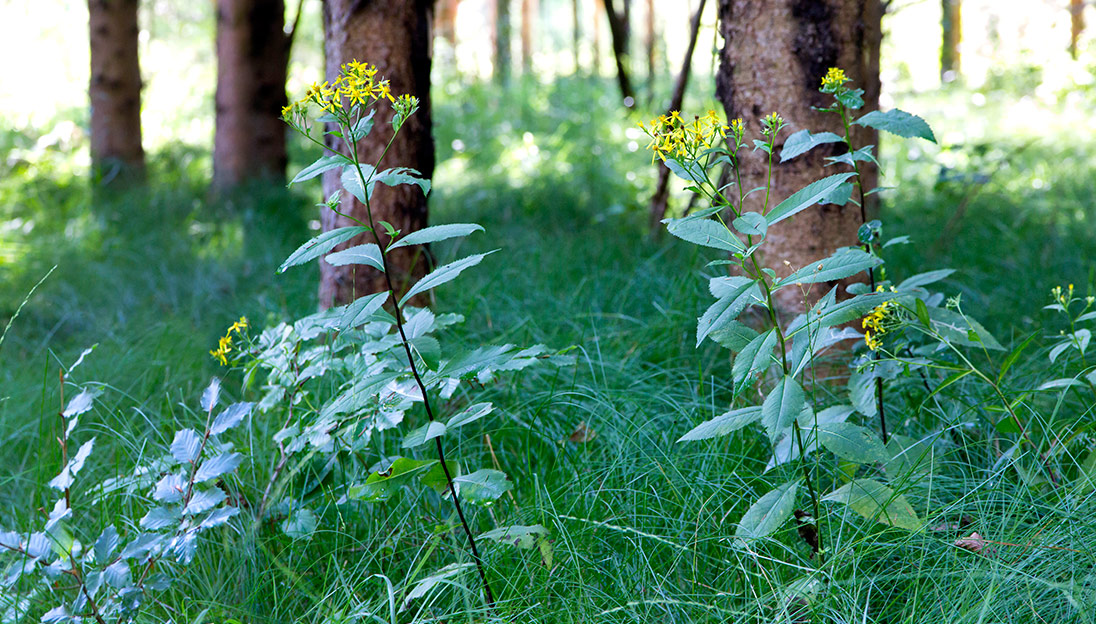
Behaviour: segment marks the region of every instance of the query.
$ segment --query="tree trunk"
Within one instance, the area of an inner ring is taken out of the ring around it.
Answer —
[[[411,94],[420,99],[420,110],[406,122],[378,168],[403,166],[415,169],[425,178],[433,177],[435,154],[431,130],[430,72],[433,0],[413,0],[391,2],[384,0],[324,0],[323,13],[327,80],[334,82],[342,64],[354,60],[375,64],[379,75],[390,80],[393,94]],[[387,221],[404,234],[420,229],[427,224],[427,201],[418,186],[401,185],[393,188],[378,184],[370,202],[375,221]],[[332,266],[321,259],[321,280],[319,292],[321,307],[344,304],[358,297],[386,289],[384,275],[362,265]],[[376,165],[392,136],[392,109],[386,101],[377,104],[374,129],[357,147],[362,163]],[[426,262],[419,247],[397,249],[389,257],[391,276],[397,290],[406,290],[412,281],[425,274]],[[324,197],[340,191],[342,211],[365,221],[365,207],[340,187],[338,171],[323,175]],[[324,231],[355,224],[323,207],[320,220]],[[346,149],[342,139],[329,135],[325,138],[331,148],[345,153]],[[372,234],[368,234],[345,243],[341,248],[372,242]],[[381,232],[381,243],[386,244],[388,237]]]
[[[593,35],[592,68],[592,75],[596,76],[600,76],[602,50],[601,11],[598,10],[598,5],[601,0],[595,0],[594,9],[592,13],[593,18],[592,29]]]
[[[522,19],[520,35],[521,39],[522,67],[523,73],[527,75],[531,75],[533,71],[533,66],[535,17],[537,12],[537,4],[536,0],[522,0],[521,10],[522,12]]]
[[[580,74],[582,70],[580,54],[581,50],[581,41],[582,35],[580,18],[581,14],[581,0],[572,0],[573,36],[573,51],[575,74]]]
[[[495,47],[494,78],[497,83],[504,86],[509,85],[511,73],[511,0],[495,0]]]
[[[1085,4],[1084,0],[1070,0],[1071,24],[1071,36],[1069,49],[1071,57],[1075,60],[1078,58],[1078,46],[1079,40],[1084,28],[1084,12]]]
[[[625,106],[631,109],[635,101],[635,94],[630,77],[628,62],[630,43],[630,0],[623,0],[623,9],[619,12],[615,6],[615,0],[602,0],[610,28],[611,40],[617,71],[618,83]]]
[[[90,120],[90,147],[93,169],[96,176],[108,181],[121,173],[125,177],[142,177],[145,165],[141,136],[141,80],[138,53],[138,0],[89,0],[90,70],[89,94],[91,107]]]
[[[690,38],[680,72],[677,77],[669,106],[666,113],[668,116],[674,110],[680,111],[691,70],[691,65],[703,12],[706,5],[706,0],[700,0],[699,5],[692,19],[690,26]],[[650,208],[650,227],[652,232],[660,232],[660,224],[667,211],[669,192],[668,186],[669,178],[669,170],[662,162],[658,162],[658,180],[655,193],[651,199]]]
[[[647,0],[646,5],[646,35],[645,42],[646,46],[647,72],[649,96],[653,96],[653,90],[656,73],[656,44],[657,40],[655,16],[655,4],[654,0]]]
[[[961,62],[960,50],[961,38],[961,0],[942,0],[942,29],[941,64],[940,74],[942,82],[950,82],[959,77]]]
[[[828,131],[844,134],[840,117],[811,109],[832,104],[832,96],[819,93],[820,81],[830,67],[843,67],[855,87],[864,89],[865,107],[858,114],[877,109],[880,86],[879,63],[882,6],[878,0],[718,0],[720,27],[724,40],[717,80],[717,95],[730,119],[742,117],[755,134],[760,118],[775,110],[786,119],[788,127],[779,135],[775,151],[777,159],[784,140],[792,133],[805,128],[813,132]],[[862,209],[851,203],[841,207],[831,204],[813,207],[768,231],[765,262],[782,276],[832,253],[836,248],[857,244],[857,230],[862,221]],[[774,168],[770,208],[811,182],[839,171],[825,165],[824,158],[842,149],[822,146]],[[742,187],[747,190],[765,185],[767,164],[762,151],[745,150],[741,153]],[[788,314],[805,308],[800,289],[780,290],[778,304]],[[854,126],[853,145],[879,144],[875,131]],[[877,175],[873,167],[863,167],[865,189],[874,188]],[[806,295],[807,301],[814,301],[834,284],[817,284]],[[764,194],[755,192],[747,201],[747,210],[761,210]]]
[[[288,103],[285,89],[291,39],[285,32],[285,0],[217,0],[217,63],[216,120],[213,159],[213,188],[226,189],[248,180],[269,179],[284,183],[287,161],[285,124],[280,119],[281,110]]]

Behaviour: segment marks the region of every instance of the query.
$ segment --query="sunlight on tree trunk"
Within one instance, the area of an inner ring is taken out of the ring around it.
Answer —
[[[390,80],[393,94],[412,94],[420,99],[420,110],[405,123],[378,168],[411,167],[427,178],[433,177],[435,153],[431,130],[430,74],[433,0],[393,2],[350,0],[324,0],[324,24],[327,79],[333,82],[342,64],[354,60],[376,64],[380,75]],[[372,209],[375,220],[388,222],[404,234],[420,229],[427,224],[427,202],[418,186],[406,185],[391,187],[378,184],[372,198]],[[385,290],[385,279],[380,273],[359,265],[332,266],[321,259],[320,305],[325,307],[347,303],[358,297]],[[357,145],[362,163],[376,164],[392,136],[392,108],[386,103],[379,103],[373,131]],[[426,260],[417,246],[395,250],[389,257],[393,282],[398,290],[405,290],[412,281],[425,274]],[[327,172],[323,179],[324,197],[340,191],[343,212],[365,220],[365,207],[341,189],[337,172]],[[323,231],[354,224],[326,209],[320,209]],[[346,147],[341,139],[328,135],[326,139],[330,147],[345,152]],[[340,249],[372,241],[372,236],[367,234],[342,245]],[[382,231],[381,242],[388,240]]]
[[[720,28],[724,38],[716,91],[729,119],[742,117],[756,137],[760,118],[776,110],[789,124],[778,138],[775,153],[777,162],[783,142],[790,134],[803,129],[844,133],[841,121],[836,116],[811,109],[828,105],[831,99],[817,91],[828,67],[842,67],[858,88],[864,88],[865,107],[859,114],[878,109],[881,6],[878,0],[830,1],[780,0],[762,3],[745,0],[719,0]],[[842,207],[830,204],[813,207],[768,231],[766,263],[783,276],[833,252],[837,247],[856,245],[861,209],[851,202]],[[826,167],[824,157],[836,154],[824,146],[774,167],[770,208],[808,184],[838,170]],[[762,151],[746,152],[742,158],[743,188],[747,190],[765,185],[767,165]],[[798,289],[781,289],[778,305],[790,314],[804,308],[804,294]],[[876,132],[858,126],[852,137],[855,145],[878,144]],[[756,193],[747,199],[747,210],[761,211],[764,195]],[[833,284],[817,284],[805,294],[812,302]],[[874,188],[877,175],[873,167],[864,168],[866,188]]]
[[[961,10],[961,0],[942,0],[942,26],[941,67],[940,73],[942,82],[951,82],[959,77],[961,69],[961,52],[960,48],[962,35]]]
[[[89,94],[91,107],[90,122],[90,149],[94,174],[106,184],[119,176],[138,179],[143,178],[145,165],[140,114],[142,85],[138,55],[138,0],[89,0],[90,68]]]
[[[494,39],[495,46],[494,53],[494,76],[496,83],[505,86],[509,84],[511,75],[511,36],[512,32],[511,21],[511,0],[495,0]]]
[[[1084,0],[1070,0],[1071,26],[1071,36],[1069,49],[1071,57],[1076,61],[1079,52],[1078,45],[1080,37],[1084,29],[1084,14],[1085,4]]]
[[[581,24],[581,0],[572,0],[573,36],[573,42],[574,74],[580,74],[582,70],[581,57],[580,58],[582,33]]]
[[[287,161],[285,124],[280,119],[281,109],[288,103],[285,89],[291,37],[285,33],[285,0],[217,0],[217,59],[216,124],[213,158],[213,187],[224,190],[250,179],[270,179],[284,182]]]
[[[521,11],[522,9],[521,38],[522,68],[524,74],[531,75],[533,71],[533,58],[535,43],[534,41],[538,6],[537,0],[522,0]]]

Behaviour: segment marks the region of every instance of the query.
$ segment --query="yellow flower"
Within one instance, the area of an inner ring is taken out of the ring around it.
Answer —
[[[891,325],[890,321],[891,309],[894,305],[894,301],[885,301],[874,308],[862,321],[862,327],[865,331],[864,337],[866,345],[873,351],[878,350],[882,345],[882,336],[887,333]]]
[[[714,110],[710,110],[702,117],[695,115],[692,122],[686,122],[679,111],[673,111],[668,115],[662,115],[647,123],[639,122],[638,127],[652,139],[647,146],[653,153],[652,160],[658,158],[665,161],[668,157],[679,159],[691,159],[699,157],[702,151],[714,147],[720,143],[729,127],[722,123]]]
[[[232,324],[228,329],[223,337],[219,338],[217,349],[209,351],[210,355],[214,357],[223,366],[228,366],[227,354],[233,350],[233,341],[232,336],[234,332],[239,337],[248,326],[248,322],[246,317],[240,317],[240,319]]]
[[[834,92],[840,89],[849,79],[841,68],[831,67],[821,81],[821,89],[826,92]]]

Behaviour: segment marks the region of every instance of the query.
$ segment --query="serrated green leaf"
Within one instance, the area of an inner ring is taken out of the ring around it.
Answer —
[[[703,168],[695,161],[684,163],[675,159],[666,159],[664,162],[665,166],[676,176],[685,181],[694,184],[704,181],[706,177]]]
[[[906,138],[921,138],[935,143],[936,139],[930,127],[922,118],[899,109],[892,109],[885,112],[875,111],[869,112],[852,123],[885,131]]]
[[[406,435],[402,443],[402,448],[406,449],[419,447],[427,442],[445,434],[447,430],[446,425],[437,421],[433,421],[413,430]]]
[[[336,246],[370,230],[368,228],[355,226],[339,228],[325,232],[303,244],[286,259],[278,269],[278,273],[282,273],[288,268],[313,260],[328,252]]]
[[[332,266],[343,266],[351,264],[367,265],[383,272],[384,266],[379,247],[373,243],[368,243],[348,248],[334,253],[329,254],[325,257],[325,261]]]
[[[795,507],[795,496],[800,481],[796,480],[782,485],[764,495],[748,509],[736,528],[735,537],[741,539],[755,539],[767,537],[779,529],[788,519],[792,514]]]
[[[373,314],[380,310],[388,298],[389,290],[356,299],[351,303],[341,307],[342,311],[337,324],[339,330],[357,327],[366,323],[372,318]]]
[[[838,186],[844,183],[856,174],[848,172],[830,176],[812,183],[793,194],[775,207],[765,216],[770,227],[781,221],[790,217],[819,202],[833,193]]]
[[[806,400],[805,394],[802,388],[796,380],[790,376],[785,376],[776,385],[765,398],[762,407],[762,423],[771,440],[775,440],[783,430],[790,426],[802,410]]]
[[[438,460],[416,460],[402,457],[396,459],[386,470],[370,474],[364,483],[353,485],[349,488],[347,495],[350,499],[372,502],[380,502],[388,499],[398,491],[402,486],[407,485],[418,475],[425,473],[429,468],[436,464]]]
[[[774,288],[778,289],[791,284],[807,284],[840,280],[877,266],[883,263],[882,259],[855,247],[847,247],[840,249],[829,257],[809,264],[777,282]]]
[[[472,404],[450,418],[446,425],[450,429],[462,426],[473,422],[491,413],[494,408],[492,404],[487,402]]]
[[[750,380],[755,373],[764,372],[772,362],[772,353],[779,338],[774,330],[769,330],[762,334],[757,336],[747,345],[741,351],[734,361],[732,372],[733,383],[735,388]]]
[[[830,132],[812,133],[805,129],[794,133],[786,139],[781,152],[781,162],[785,162],[810,150],[819,145],[830,143],[844,142],[844,138],[836,134]]]
[[[948,277],[956,271],[953,269],[942,269],[938,270],[930,271],[914,275],[904,280],[897,285],[897,290],[902,291],[920,287],[937,282]]]
[[[737,218],[732,221],[732,226],[737,230],[743,234],[751,236],[765,236],[768,228],[768,224],[764,216],[757,212],[748,211],[743,213]]]
[[[847,422],[832,422],[824,424],[819,424],[816,430],[819,442],[827,449],[842,459],[858,463],[886,462],[890,457],[882,443],[874,433],[867,429]]]
[[[411,298],[415,295],[429,290],[455,279],[464,270],[480,263],[483,259],[495,251],[472,255],[439,267],[418,281],[398,302],[401,307]]]
[[[424,195],[428,195],[431,188],[430,180],[420,177],[419,172],[413,169],[402,167],[397,167],[384,170],[376,174],[371,182],[376,183],[381,183],[391,187],[405,184],[419,186]]]
[[[506,474],[500,471],[491,469],[481,469],[473,473],[454,478],[454,484],[461,499],[476,504],[489,505],[513,487],[513,483],[508,480]]]
[[[696,346],[700,345],[709,334],[722,328],[727,324],[735,320],[742,311],[748,306],[761,301],[760,291],[756,283],[746,279],[733,288],[709,307],[698,320]]]
[[[694,441],[707,439],[727,435],[757,421],[761,417],[762,407],[754,406],[729,411],[715,418],[702,423],[677,440],[679,442]]]
[[[739,352],[744,348],[755,338],[759,335],[757,331],[745,324],[737,321],[729,321],[720,329],[710,333],[711,339],[734,352]]]
[[[483,231],[482,227],[476,224],[445,224],[424,228],[410,233],[391,244],[389,250],[401,247],[431,243],[458,237],[463,237],[477,231]]]
[[[973,319],[946,308],[937,307],[929,309],[933,329],[953,343],[971,347],[984,347],[993,350],[1005,350],[998,341],[979,323]],[[972,340],[969,332],[973,332],[977,340]]]
[[[670,234],[680,239],[700,245],[725,251],[742,253],[747,248],[734,234],[723,225],[711,219],[690,217],[679,219],[669,219],[664,221]]]
[[[289,184],[291,186],[295,184],[318,176],[329,170],[352,164],[350,160],[344,156],[340,155],[323,156],[300,171],[292,180]]]
[[[867,519],[912,531],[920,530],[921,523],[909,502],[902,495],[896,495],[889,487],[870,479],[856,479],[837,490],[823,497],[823,500],[842,503],[848,506],[851,510]]]
[[[344,167],[340,175],[340,180],[341,186],[363,204],[369,203],[366,200],[372,197],[376,182],[375,175],[371,180],[370,176],[375,172],[374,167],[362,164],[360,176],[357,167],[351,166]],[[368,181],[367,185],[363,188],[362,176]]]
[[[546,538],[549,533],[548,529],[539,525],[523,526],[519,525],[515,526],[501,527],[482,533],[479,537],[503,544],[511,545],[520,549],[530,549],[535,547],[538,541]]]

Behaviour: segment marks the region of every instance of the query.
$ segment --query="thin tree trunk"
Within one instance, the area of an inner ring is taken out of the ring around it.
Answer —
[[[420,110],[406,122],[379,167],[412,167],[427,178],[433,177],[435,154],[431,131],[430,75],[433,1],[429,0],[390,2],[383,0],[323,0],[327,80],[334,82],[342,64],[354,60],[375,64],[379,74],[390,80],[393,94],[412,94],[420,99]],[[418,186],[399,185],[393,188],[378,184],[370,202],[375,221],[387,221],[404,234],[420,229],[427,224],[427,202]],[[357,297],[385,290],[384,276],[372,269],[358,265],[335,267],[321,260],[320,306],[325,307],[348,303]],[[392,109],[386,102],[378,103],[373,131],[357,145],[362,163],[376,164],[392,136]],[[405,247],[389,255],[391,276],[397,288],[404,291],[412,281],[425,274],[425,261],[417,250]],[[365,220],[365,207],[341,189],[338,172],[329,172],[323,177],[324,197],[340,192],[342,211]],[[326,231],[353,224],[324,207],[321,213],[322,229]],[[346,149],[341,139],[327,135],[329,147],[342,151]],[[371,234],[348,241],[340,249],[372,241]],[[381,232],[381,241],[388,238]]]
[[[779,112],[789,125],[778,137],[775,153],[777,159],[785,138],[797,130],[844,132],[840,117],[813,109],[832,104],[832,96],[819,93],[820,81],[830,67],[842,67],[858,88],[864,89],[865,107],[857,115],[877,109],[880,86],[879,69],[882,6],[878,0],[766,0],[719,0],[720,27],[725,41],[717,77],[717,94],[729,119],[742,117],[755,134],[760,118],[773,111]],[[830,204],[813,207],[768,231],[765,263],[783,276],[833,252],[838,247],[857,244],[857,230],[862,221],[861,209],[851,202],[843,207]],[[774,167],[770,208],[807,184],[837,171],[823,160],[838,150],[822,147]],[[743,189],[751,189],[765,185],[767,166],[762,150],[740,152]],[[777,303],[786,314],[804,310],[804,296],[799,289],[782,289]],[[875,131],[854,126],[854,145],[879,144]],[[814,301],[834,284],[818,284],[805,294],[807,301]],[[866,189],[874,188],[877,173],[871,166],[862,168]],[[764,194],[756,193],[747,199],[747,210],[761,211]]]
[[[676,110],[680,111],[691,70],[691,65],[703,12],[706,4],[706,0],[700,0],[699,5],[691,20],[689,42],[681,68],[676,80],[670,104],[667,110],[667,115]],[[650,204],[650,226],[653,233],[661,232],[660,223],[665,217],[668,206],[668,192],[669,170],[660,162],[658,166],[658,183]]]
[[[961,0],[942,0],[942,30],[941,63],[940,75],[943,82],[949,82],[958,78],[961,70],[961,58],[960,49],[962,33],[961,20]]]
[[[581,18],[581,0],[572,0],[573,34],[573,51],[575,74],[581,74],[582,68],[580,55],[581,51],[581,42],[582,34],[580,16]]]
[[[141,80],[138,53],[138,0],[89,0],[90,81],[89,85],[90,113],[90,149],[94,174],[101,180],[108,181],[120,175],[124,178],[139,179],[144,175],[145,159],[141,135]]]
[[[647,0],[646,5],[646,36],[645,40],[646,48],[648,87],[653,92],[653,87],[656,75],[656,41],[655,4],[654,0]]]
[[[510,83],[511,67],[511,0],[495,0],[495,35],[494,78],[497,83],[505,86]]]
[[[630,23],[628,19],[630,15],[629,4],[630,0],[623,0],[623,11],[617,11],[614,0],[602,0],[610,29],[611,39],[617,71],[618,83],[625,106],[631,109],[635,101],[635,94],[630,77],[628,66],[630,39]]]
[[[1084,14],[1085,4],[1084,0],[1070,0],[1071,26],[1071,36],[1069,49],[1071,57],[1076,61],[1079,52],[1078,45],[1080,37],[1084,29]]]
[[[601,0],[594,0],[593,21],[592,27],[593,35],[593,58],[592,65],[593,69],[592,74],[595,76],[601,76],[602,41],[601,22],[601,11],[597,8]]]
[[[537,13],[537,4],[536,0],[522,0],[522,19],[520,35],[521,36],[522,70],[525,75],[531,75],[533,71],[534,37],[535,33],[535,17]]]
[[[285,0],[217,0],[217,59],[216,124],[213,158],[213,186],[217,189],[226,189],[248,180],[267,179],[284,182],[287,162],[286,127],[280,118],[281,109],[288,103],[285,88],[291,39],[285,32]]]

